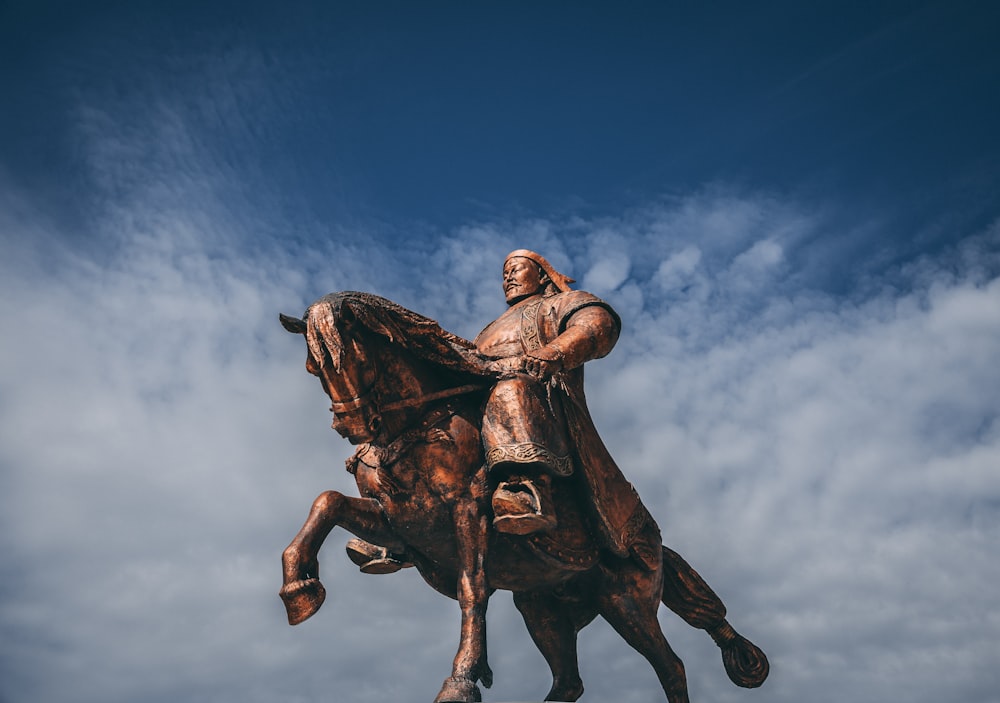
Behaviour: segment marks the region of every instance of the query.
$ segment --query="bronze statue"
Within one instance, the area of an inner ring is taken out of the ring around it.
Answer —
[[[583,363],[607,354],[617,341],[621,321],[609,305],[595,296],[570,289],[570,280],[533,251],[517,250],[504,263],[504,289],[509,309],[470,342],[442,330],[437,323],[372,294],[348,292],[325,296],[311,305],[302,319],[280,316],[285,329],[307,337],[307,370],[318,377],[332,402],[333,428],[359,448],[347,463],[356,480],[361,499],[328,490],[317,498],[302,529],[283,553],[284,584],[280,592],[292,626],[315,614],[326,596],[319,579],[318,550],[333,527],[341,526],[357,536],[347,544],[348,556],[367,573],[387,573],[412,565],[434,589],[460,602],[462,621],[459,649],[435,703],[469,703],[482,700],[477,681],[489,687],[493,680],[486,653],[485,612],[492,590],[508,589],[554,678],[545,700],[576,701],[583,692],[576,652],[576,634],[599,614],[653,665],[669,703],[688,702],[684,667],[663,636],[656,617],[660,601],[718,644],[729,679],[743,687],[761,686],[769,671],[764,653],[730,627],[722,601],[678,554],[662,545],[658,527],[602,443],[587,409],[583,391]]]

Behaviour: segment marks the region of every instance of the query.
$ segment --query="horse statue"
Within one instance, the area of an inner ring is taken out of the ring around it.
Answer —
[[[345,291],[318,299],[301,318],[280,315],[285,329],[307,337],[307,370],[318,378],[332,403],[333,429],[359,448],[347,463],[356,480],[361,498],[327,490],[314,501],[306,522],[282,555],[284,586],[279,590],[292,626],[317,612],[326,595],[319,578],[318,551],[336,525],[411,562],[430,586],[460,603],[461,625],[458,650],[435,703],[469,703],[482,700],[478,682],[490,688],[493,676],[487,660],[485,616],[489,597],[495,589],[509,590],[532,638],[551,670],[553,682],[545,700],[575,701],[584,693],[577,660],[576,634],[599,615],[653,666],[669,703],[688,703],[685,669],[661,632],[656,613],[661,602],[692,626],[707,632],[721,649],[724,666],[731,680],[740,687],[760,687],[769,672],[766,655],[727,623],[725,605],[686,561],[662,544],[658,527],[650,517],[642,528],[641,549],[622,557],[603,548],[594,535],[584,501],[568,478],[554,493],[557,528],[534,536],[504,534],[491,528],[491,478],[486,471],[480,435],[483,402],[497,374],[470,342],[442,330],[437,323],[375,295]]]

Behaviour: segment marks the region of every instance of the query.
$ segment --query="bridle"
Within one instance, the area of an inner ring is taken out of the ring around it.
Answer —
[[[374,382],[358,394],[346,400],[339,401],[331,399],[331,412],[337,413],[355,411],[360,409],[371,402],[366,399],[374,390],[376,383]]]

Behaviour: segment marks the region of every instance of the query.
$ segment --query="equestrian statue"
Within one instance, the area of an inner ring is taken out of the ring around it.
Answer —
[[[356,535],[347,544],[348,555],[365,573],[380,574],[414,566],[430,586],[459,603],[462,615],[458,652],[434,703],[470,703],[482,700],[478,683],[490,688],[493,676],[487,660],[485,608],[494,589],[509,590],[532,638],[551,669],[553,682],[545,700],[575,701],[584,693],[577,660],[576,634],[599,615],[653,666],[669,703],[688,703],[684,666],[663,635],[656,616],[661,602],[692,626],[705,631],[720,648],[725,669],[736,686],[760,687],[770,671],[765,653],[730,626],[723,602],[683,558],[662,544],[659,528],[601,441],[585,402],[582,365],[610,353],[622,329],[619,317],[605,301],[577,289],[541,255],[524,249],[512,252],[503,264],[503,288],[509,308],[470,342],[441,329],[437,323],[375,295],[348,291],[319,298],[301,318],[280,315],[284,328],[307,338],[307,371],[318,377],[331,402],[332,428],[358,448],[347,462],[361,497],[326,490],[314,502],[305,523],[282,555],[284,583],[279,593],[292,626],[317,612],[326,595],[319,578],[318,550],[336,525]]]

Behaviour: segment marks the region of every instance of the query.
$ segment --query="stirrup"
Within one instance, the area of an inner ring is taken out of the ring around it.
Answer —
[[[346,545],[346,552],[351,561],[359,566],[361,572],[368,574],[389,574],[414,565],[400,555],[389,552],[387,548],[372,544],[357,538],[351,538]]]
[[[556,517],[545,509],[550,508],[533,481],[528,479],[509,482],[501,482],[493,493],[492,504],[495,516],[493,522],[494,529],[505,534],[525,535],[552,529],[557,525]],[[520,490],[510,490],[515,486]]]

